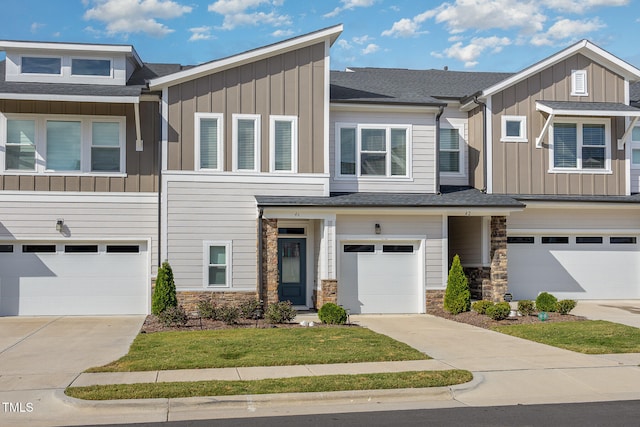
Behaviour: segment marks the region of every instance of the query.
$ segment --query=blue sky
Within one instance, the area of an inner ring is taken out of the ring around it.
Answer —
[[[231,55],[298,35],[342,23],[345,31],[331,50],[332,69],[343,69],[348,66],[366,66],[423,69],[448,67],[453,70],[498,71],[518,71],[585,37],[631,64],[640,67],[640,43],[637,36],[640,25],[640,0],[451,0],[447,2],[406,0],[53,0],[16,0],[3,2],[0,18],[0,39],[125,44],[132,44],[144,61],[196,64]]]

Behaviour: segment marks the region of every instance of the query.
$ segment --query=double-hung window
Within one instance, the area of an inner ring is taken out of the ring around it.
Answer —
[[[577,171],[610,172],[610,139],[609,120],[585,119],[579,120],[561,119],[554,122],[551,134],[552,145],[551,154],[552,171]]]
[[[233,119],[233,171],[243,171],[256,172],[260,171],[260,115],[233,114]]]
[[[293,116],[270,116],[270,136],[269,140],[270,152],[270,172],[297,172],[297,148],[298,142],[297,117]]]
[[[463,158],[462,151],[463,145],[460,140],[460,136],[459,129],[455,128],[441,128],[440,131],[439,165],[441,173],[455,174],[459,174],[463,172],[462,165]]]
[[[30,171],[35,172],[36,168],[36,124],[35,120],[11,119],[6,122],[5,170]]]
[[[337,163],[339,176],[376,177],[407,177],[409,173],[410,126],[382,125],[343,125],[336,125],[337,152],[339,156]]]
[[[203,273],[204,283],[204,287],[208,288],[223,287],[231,287],[231,275],[232,267],[231,263],[232,245],[231,241],[204,241],[204,269]]]
[[[196,166],[197,170],[204,170],[223,171],[223,115],[215,113],[195,113],[195,132],[196,142],[195,146],[196,156]]]

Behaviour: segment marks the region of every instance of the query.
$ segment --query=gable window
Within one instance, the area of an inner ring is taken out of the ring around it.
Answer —
[[[91,59],[73,58],[71,61],[71,74],[79,76],[111,76],[111,60],[107,59]]]
[[[204,243],[204,286],[209,288],[212,287],[230,287],[231,283],[231,251],[232,245],[230,241],[209,241]]]
[[[558,171],[584,170],[610,172],[610,136],[608,120],[567,120],[563,119],[562,122],[555,122],[551,133],[552,145],[551,151],[553,170]]]
[[[223,115],[212,113],[195,113],[195,128],[196,142],[195,146],[196,154],[196,166],[198,170],[208,170],[223,171],[223,148],[222,137]]]
[[[526,116],[502,116],[501,121],[502,127],[501,137],[501,141],[506,142],[527,142],[526,125]]]
[[[572,70],[571,75],[571,96],[588,96],[587,87],[587,70]]]
[[[5,171],[13,171],[23,173],[124,173],[125,157],[125,117],[87,116],[64,116],[64,119],[50,116],[36,115],[23,116],[10,114],[6,116],[0,115],[0,129],[4,128],[5,132],[0,137],[0,149],[3,145],[5,150],[0,150],[0,158],[4,154],[3,166]]]
[[[631,152],[631,166],[634,168],[640,168],[640,126],[636,126],[632,131],[631,144],[632,149]]]
[[[340,176],[383,177],[407,177],[409,174],[410,126],[362,125],[336,125],[336,134],[339,157],[337,161]]]
[[[270,170],[273,172],[297,172],[297,146],[298,140],[297,129],[297,117],[289,116],[270,116]]]
[[[462,156],[459,130],[454,128],[440,128],[440,142],[439,162],[440,172],[458,174],[462,172]]]
[[[259,164],[260,154],[260,115],[247,115],[233,114],[233,171],[252,171],[256,172],[260,170]]]
[[[33,57],[23,56],[21,59],[21,73],[26,74],[40,74],[61,75],[62,65],[62,61],[60,57]]]

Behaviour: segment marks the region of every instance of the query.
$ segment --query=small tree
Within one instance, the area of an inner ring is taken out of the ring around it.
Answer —
[[[158,271],[156,282],[152,298],[152,314],[157,315],[171,307],[177,307],[177,302],[176,289],[172,269],[168,261],[164,261]]]
[[[444,309],[453,314],[457,314],[470,310],[471,302],[471,297],[467,278],[464,272],[458,255],[456,254],[453,259],[452,265],[448,277],[446,290],[444,300]]]

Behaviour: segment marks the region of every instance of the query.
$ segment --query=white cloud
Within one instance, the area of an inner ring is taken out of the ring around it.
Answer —
[[[500,52],[504,46],[510,45],[511,43],[510,38],[491,36],[493,37],[480,38],[482,37],[473,38],[470,43],[465,46],[462,42],[457,42],[448,48],[444,50],[442,54],[434,53],[434,56],[442,55],[446,57],[458,60],[464,62],[464,66],[468,68],[475,66],[478,62],[477,59],[487,50],[496,53]]]
[[[538,34],[532,37],[531,44],[538,46],[547,45],[552,45],[560,41],[572,40],[576,40],[589,33],[607,27],[597,18],[592,19],[578,20],[561,19],[556,22],[544,33]]]
[[[188,41],[192,41],[209,40],[215,37],[211,34],[211,27],[207,26],[202,26],[200,27],[196,27],[188,29],[192,34]]]
[[[383,31],[381,34],[383,36],[404,37],[402,38],[412,37],[420,34],[420,24],[411,19],[403,18],[393,24],[391,29]]]
[[[30,27],[31,34],[32,33],[37,33],[39,29],[44,27],[46,25],[42,23],[33,22]]]
[[[341,0],[342,6],[337,7],[332,11],[322,16],[328,18],[335,17],[343,11],[348,10],[352,10],[358,7],[369,7],[373,5],[377,0]]]
[[[208,6],[208,10],[223,15],[244,13],[248,9],[252,8],[256,8],[261,5],[265,3],[269,4],[269,0],[219,0]]]
[[[271,36],[280,38],[281,37],[288,37],[293,35],[295,31],[291,30],[277,30],[273,32],[272,31]]]
[[[541,4],[551,9],[564,12],[583,13],[590,9],[602,6],[609,6],[613,7],[618,6],[623,6],[629,4],[629,0],[543,0]]]
[[[350,49],[352,48],[351,44],[347,41],[343,39],[339,39],[337,42],[338,46],[344,49]]]
[[[126,34],[142,32],[152,36],[159,37],[164,36],[174,31],[165,25],[157,21],[157,19],[174,19],[192,11],[192,7],[183,5],[171,0],[92,0],[92,7],[85,12],[84,19],[89,20],[96,20],[106,23],[107,34],[112,35],[120,33]]]
[[[359,37],[353,37],[352,40],[355,43],[361,45],[367,43],[367,42],[372,40],[372,38],[370,36],[366,35]]]
[[[370,44],[369,44],[360,52],[364,55],[366,55],[374,53],[380,50],[380,47],[377,45],[372,43]]]
[[[256,9],[262,6],[266,6],[277,7],[283,4],[283,0],[218,0],[208,6],[208,10],[224,16],[223,24],[219,29],[230,30],[242,26],[268,25],[275,26],[282,26],[291,25],[292,22],[290,17],[286,15],[281,15],[273,11],[268,13],[260,11],[258,12],[246,12],[250,9]]]

